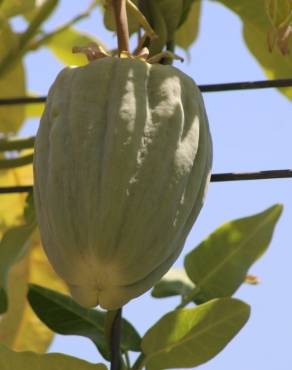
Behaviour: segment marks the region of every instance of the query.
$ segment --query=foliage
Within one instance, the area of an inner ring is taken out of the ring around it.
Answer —
[[[74,368],[74,370],[107,370],[106,366],[99,364],[91,364],[85,361],[81,360],[68,356],[60,354],[39,354],[31,352],[14,352],[6,348],[2,345],[0,345],[0,365],[2,370],[28,370],[32,369],[53,370],[65,370],[69,369]]]
[[[106,360],[110,360],[110,354],[105,334],[105,322],[106,316],[105,312],[99,310],[87,309],[78,304],[68,296],[52,290],[36,285],[30,285],[28,293],[28,300],[34,311],[43,322],[52,330],[57,333],[65,335],[77,335],[89,337]],[[138,333],[129,322],[123,319],[122,326],[122,331],[121,348],[123,352],[130,351],[139,352],[141,339]]]
[[[144,336],[142,342],[142,349],[145,356],[144,361],[147,370],[156,370],[168,368],[191,368],[200,365],[209,360],[222,350],[244,325],[248,319],[250,311],[249,306],[241,301],[230,298],[221,298],[212,300],[195,308],[185,309],[178,309],[167,314],[158,321]]]
[[[138,370],[145,366],[150,370],[169,368],[192,367],[208,361],[221,351],[246,323],[250,310],[248,304],[231,297],[244,282],[251,266],[265,253],[282,210],[282,205],[275,205],[261,213],[226,223],[217,229],[186,256],[184,269],[168,273],[152,290],[152,296],[159,299],[175,296],[179,299],[178,306],[155,323],[141,339],[131,323],[123,321],[122,349],[125,369],[129,352],[138,352],[138,359],[130,368]],[[90,339],[108,362],[110,356],[105,331],[105,314],[101,311],[81,307],[66,295],[67,287],[56,275],[43,252],[34,215],[34,206],[29,195],[20,194],[0,195],[0,368],[4,370],[15,370],[37,368],[52,370],[73,368],[77,370],[106,369],[105,365],[90,364],[84,361],[60,354],[44,354],[56,333],[67,335],[80,335]],[[83,55],[71,55],[71,47],[94,41],[106,50],[110,50],[97,36],[80,32],[76,26],[79,21],[89,16],[97,5],[104,14],[104,25],[108,30],[115,31],[111,9],[107,1],[94,1],[80,14],[48,32],[46,24],[62,0],[1,0],[0,5],[0,98],[39,95],[28,91],[26,84],[25,58],[44,47],[65,65],[82,65],[87,63]],[[291,25],[291,0],[241,0],[209,0],[221,4],[237,15],[242,23],[244,41],[247,47],[269,78],[290,78],[292,74],[291,54],[287,51],[292,50]],[[18,133],[28,118],[41,116],[44,104],[25,105],[0,105],[0,186],[18,186],[32,183],[32,167],[34,138],[21,138]],[[175,44],[186,51],[195,46],[202,22],[201,18],[202,0],[151,0],[142,11],[159,38],[152,40],[146,36],[144,45],[149,47],[152,54],[167,49],[174,52]],[[130,32],[137,35],[142,20],[129,7]],[[27,27],[23,32],[16,32],[13,28],[14,16],[21,16]],[[292,88],[279,89],[288,99],[292,99]]]
[[[268,78],[273,79],[290,78],[292,74],[291,54],[282,54],[281,50],[274,48],[273,51],[267,41],[269,37],[271,25],[270,27],[269,15],[266,13],[263,0],[254,0],[252,6],[251,5],[249,0],[238,1],[236,0],[210,0],[221,3],[239,16],[243,24],[243,36],[247,47],[260,64]],[[289,25],[292,27],[291,13],[292,9],[292,2],[288,0],[291,6],[285,6],[283,10],[281,20],[290,17]],[[292,99],[292,88],[280,89],[289,99]],[[288,48],[292,49],[292,39],[291,34],[287,36],[286,43]],[[287,0],[279,0],[279,3],[287,4]]]

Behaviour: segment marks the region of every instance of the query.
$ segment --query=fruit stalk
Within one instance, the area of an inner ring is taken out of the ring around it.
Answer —
[[[118,45],[119,54],[120,56],[122,52],[129,52],[129,38],[128,23],[126,9],[126,0],[113,0],[112,4],[115,16],[116,26],[117,31]]]
[[[121,362],[120,349],[121,331],[121,327],[122,309],[117,309],[116,314],[112,324],[111,332],[111,336],[110,340],[111,340],[110,346],[111,354],[111,370],[121,370]]]

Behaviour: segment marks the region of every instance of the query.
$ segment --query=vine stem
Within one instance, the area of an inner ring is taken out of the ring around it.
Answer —
[[[117,310],[114,318],[112,323],[110,341],[111,361],[111,365],[110,369],[113,370],[121,370],[121,356],[120,349],[121,333],[122,311],[121,307],[119,310]]]
[[[193,288],[191,292],[181,300],[183,301],[174,309],[178,309],[183,308],[191,302],[192,302],[196,295],[199,293],[200,289],[198,286],[194,288]]]
[[[115,16],[116,26],[117,31],[118,45],[119,54],[120,56],[122,52],[129,52],[129,38],[128,23],[126,9],[126,0],[113,0],[112,3],[113,8]]]
[[[132,368],[132,370],[142,370],[144,366],[146,358],[144,354],[142,352],[138,357]]]

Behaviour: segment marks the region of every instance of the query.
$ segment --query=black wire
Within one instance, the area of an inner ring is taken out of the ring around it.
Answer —
[[[292,170],[290,169],[286,169],[282,170],[269,170],[256,172],[236,173],[225,173],[213,174],[211,177],[211,182],[224,182],[231,181],[254,180],[274,179],[283,178],[292,178]]]
[[[236,181],[259,180],[275,179],[286,178],[292,178],[292,169],[285,169],[283,170],[271,170],[255,172],[239,173],[224,173],[212,174],[211,178],[211,182],[221,182]],[[0,194],[23,193],[29,192],[33,190],[33,185],[27,185],[25,186],[16,186],[0,187]]]
[[[271,88],[288,87],[292,87],[292,79],[276,79],[274,80],[254,81],[225,83],[213,84],[200,85],[198,86],[201,91],[205,93],[210,92],[221,92],[226,91],[245,90],[256,89]],[[47,96],[40,96],[38,97],[24,97],[4,98],[0,99],[0,105],[14,105],[42,103],[46,102]]]
[[[247,82],[240,82],[216,84],[199,85],[200,90],[203,92],[213,92],[255,89],[265,88],[284,87],[292,87],[292,79],[276,79],[274,80],[257,81]],[[213,174],[211,177],[211,182],[224,182],[231,181],[254,180],[266,179],[287,178],[292,178],[292,170],[288,169],[289,170],[272,170],[247,173],[229,173]],[[39,97],[20,97],[0,99],[0,105],[30,104],[33,103],[44,103],[48,97],[44,96],[41,96]],[[0,187],[0,194],[19,193],[32,191],[33,187],[34,186],[29,185],[23,186]]]

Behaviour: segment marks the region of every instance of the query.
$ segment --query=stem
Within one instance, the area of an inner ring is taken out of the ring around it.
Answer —
[[[174,54],[175,50],[175,43],[172,39],[171,41],[168,41],[166,45],[166,50]],[[171,65],[173,61],[173,59],[171,58],[163,58],[160,63],[160,64],[167,65]]]
[[[131,0],[127,0],[127,4],[129,11],[133,12],[132,13],[134,17],[135,16],[139,23],[144,29],[147,36],[151,39],[157,38],[157,36],[152,28],[144,15],[139,9]]]
[[[192,290],[188,295],[183,298],[181,303],[174,309],[177,309],[184,308],[188,303],[192,302],[196,295],[199,293],[200,289],[198,286],[193,289]]]
[[[112,324],[111,333],[110,347],[111,355],[111,365],[110,369],[113,370],[121,370],[121,358],[120,349],[121,329],[121,325],[122,309],[118,309],[117,312]]]
[[[19,167],[27,165],[32,163],[33,161],[33,154],[29,154],[27,155],[15,158],[7,159],[0,159],[0,169],[7,169]]]
[[[115,16],[117,33],[118,41],[118,46],[119,54],[120,56],[122,52],[129,52],[129,38],[128,23],[126,9],[126,0],[113,0],[112,4]]]
[[[81,20],[85,19],[83,18],[89,17],[91,13],[97,5],[97,3],[95,0],[90,3],[90,4],[87,9],[83,12],[81,14],[77,15],[67,22],[57,28],[53,31],[49,33],[45,34],[40,38],[36,40],[29,43],[26,49],[28,51],[35,50],[41,46],[47,43],[55,36],[61,33],[67,29],[74,25]]]
[[[144,366],[146,356],[145,358],[145,355],[142,353],[141,353],[134,364],[132,368],[132,370],[142,370]]]
[[[0,151],[4,151],[19,150],[19,151],[24,149],[33,148],[35,140],[35,137],[33,136],[31,137],[24,138],[4,139],[0,139]]]
[[[124,353],[126,365],[128,369],[131,369],[131,365],[129,355],[127,351]]]

